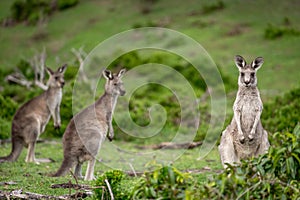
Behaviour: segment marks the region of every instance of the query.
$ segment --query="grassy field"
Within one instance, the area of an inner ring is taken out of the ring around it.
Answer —
[[[14,70],[20,59],[28,59],[45,47],[47,51],[47,57],[46,64],[52,68],[67,62],[76,62],[70,49],[84,47],[85,52],[89,52],[100,43],[118,33],[138,27],[157,26],[169,28],[185,34],[200,43],[205,49],[224,74],[234,84],[234,88],[227,93],[227,119],[232,113],[232,105],[237,87],[237,81],[238,71],[233,62],[234,55],[239,54],[245,57],[249,62],[258,56],[264,57],[265,63],[258,73],[258,82],[263,102],[267,101],[299,85],[300,37],[296,35],[286,34],[274,39],[265,39],[265,32],[270,25],[277,28],[289,28],[299,32],[300,28],[298,21],[300,17],[300,3],[295,0],[282,1],[276,0],[266,1],[262,0],[254,1],[247,1],[225,0],[222,8],[211,11],[207,8],[218,3],[215,1],[196,1],[190,0],[182,1],[178,0],[170,1],[157,0],[152,4],[146,4],[139,0],[121,1],[82,0],[77,6],[71,9],[54,13],[45,24],[38,26],[27,26],[22,23],[12,27],[0,27],[0,41],[1,45],[0,56],[0,94],[4,92],[11,97],[19,96],[16,101],[18,106],[36,92],[26,90],[26,95],[18,93],[24,89],[19,86],[9,86],[3,78]],[[24,149],[19,161],[12,163],[0,163],[0,182],[13,181],[17,184],[7,186],[0,184],[0,190],[10,191],[21,188],[26,191],[52,195],[69,194],[69,189],[50,189],[51,184],[58,183],[75,182],[71,175],[63,178],[53,178],[45,176],[58,168],[62,160],[62,149],[60,139],[56,138],[53,142],[41,143],[37,145],[36,152],[37,157],[50,158],[56,161],[52,163],[28,164],[24,162],[26,153]],[[99,156],[103,163],[97,163],[95,169],[99,174],[113,168],[121,169],[127,171],[132,170],[129,163],[134,162],[141,168],[135,169],[139,171],[145,169],[145,165],[152,160],[162,161],[164,156],[179,155],[172,164],[180,170],[195,169],[202,169],[201,173],[193,176],[201,182],[205,182],[210,175],[222,170],[216,146],[203,160],[196,160],[201,156],[199,148],[184,151],[170,150],[160,151],[160,157],[143,159],[127,160],[140,151],[136,146],[148,144],[147,141],[141,141],[125,142],[121,140],[117,140],[112,143],[123,151],[115,157],[118,152],[115,147],[113,152],[107,147],[102,149]],[[13,1],[3,0],[0,3],[0,19],[9,16],[9,8]],[[10,150],[10,144],[0,145],[0,156],[8,154]],[[157,142],[169,141],[170,135],[163,134],[151,142]],[[66,87],[67,95],[72,95],[71,80]],[[50,122],[46,130],[46,134],[51,131]],[[185,44],[179,44],[180,48],[185,49]],[[145,9],[149,10],[148,14],[143,13]]]
[[[32,163],[24,163],[26,152],[24,149],[18,161],[13,163],[1,163],[0,172],[0,182],[3,183],[15,182],[11,185],[0,185],[1,190],[8,192],[14,190],[23,189],[23,191],[49,195],[64,195],[69,194],[69,189],[52,189],[51,184],[69,183],[70,180],[74,185],[76,182],[71,173],[64,177],[49,177],[49,175],[55,172],[59,167],[62,161],[62,146],[60,141],[56,140],[51,140],[44,143],[38,143],[36,149],[36,158],[50,158],[55,161],[51,163],[40,163],[39,165]],[[96,176],[99,175],[108,170],[117,169],[133,173],[133,170],[129,164],[139,167],[135,169],[135,173],[140,173],[152,167],[149,163],[161,163],[158,157],[146,160],[141,156],[137,155],[134,160],[125,159],[133,156],[134,152],[138,152],[142,154],[143,150],[138,149],[135,144],[130,144],[117,141],[113,144],[126,153],[118,156],[114,151],[106,151],[110,148],[105,147],[100,150],[99,157],[102,161],[97,163],[95,169]],[[216,148],[213,149],[205,159],[197,160],[199,156],[199,147],[191,150],[180,151],[180,155],[178,159],[174,159],[174,162],[170,163],[165,162],[166,165],[169,164],[183,171],[195,170],[197,171],[192,175],[201,182],[203,182],[214,173],[218,173],[221,168],[218,153]],[[10,153],[10,144],[1,145],[1,156]],[[178,154],[178,150],[161,150],[161,154],[169,155]],[[88,182],[79,179],[79,184],[88,184]],[[86,163],[83,167],[83,174],[85,173],[86,167]],[[71,193],[75,193],[75,189],[72,189]],[[132,184],[130,180],[127,184]],[[166,156],[165,159],[169,159]]]

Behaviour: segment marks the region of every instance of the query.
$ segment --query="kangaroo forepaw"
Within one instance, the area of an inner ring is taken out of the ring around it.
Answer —
[[[110,136],[107,136],[110,142],[114,139]]]

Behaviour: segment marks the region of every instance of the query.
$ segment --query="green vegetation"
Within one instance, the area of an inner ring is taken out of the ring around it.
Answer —
[[[272,145],[267,153],[257,158],[251,158],[247,160],[243,160],[240,165],[234,166],[228,165],[228,169],[219,174],[214,175],[202,184],[194,174],[184,173],[172,166],[155,166],[151,171],[145,172],[141,178],[130,178],[119,170],[109,171],[98,177],[95,186],[102,186],[106,189],[95,189],[97,199],[101,199],[103,191],[106,191],[103,199],[110,199],[105,179],[109,181],[116,199],[156,199],[160,198],[165,199],[290,199],[297,200],[300,196],[299,186],[300,176],[300,124],[298,124],[292,133],[286,132],[278,132],[272,135],[270,141]]]
[[[160,198],[169,199],[189,199],[188,194],[192,192],[187,189],[190,187],[192,178],[190,174],[181,172],[175,168],[171,166],[161,166],[156,169],[150,172],[146,172],[139,182],[133,190],[133,199],[156,199]]]
[[[214,2],[211,4],[203,5],[202,9],[202,13],[205,14],[209,14],[216,11],[221,10],[225,8],[225,3],[223,1],[219,0],[220,1]]]
[[[108,181],[111,191],[114,196],[115,199],[119,199],[130,200],[132,189],[133,191],[134,185],[134,181],[130,180],[129,176],[125,175],[122,171],[118,170],[110,170],[99,176],[93,185],[100,188],[95,189],[95,197],[98,199],[110,199],[110,194],[109,189],[105,180]],[[124,183],[124,185],[120,184]]]
[[[51,15],[56,9],[61,10],[63,10],[71,7],[76,5],[79,1],[80,0],[54,0],[56,1],[48,0],[15,0],[10,9],[11,9],[11,18],[8,17],[6,20],[10,19],[16,22],[26,22],[27,24],[34,25],[41,22],[45,21],[47,17]]]
[[[298,88],[293,89],[282,96],[279,96],[275,98],[275,99],[264,104],[264,109],[262,113],[262,122],[266,130],[267,130],[273,133],[279,131],[287,131],[291,132],[293,126],[294,128],[299,121],[300,111],[300,87],[296,87]]]
[[[291,23],[289,18],[285,17],[283,21],[283,25],[279,26],[277,26],[273,24],[268,24],[268,26],[265,30],[265,38],[268,39],[274,39],[279,38],[285,36],[300,36],[300,31],[294,28]]]
[[[1,94],[0,96],[0,105],[1,109],[0,116],[0,129],[1,133],[0,135],[0,139],[5,139],[10,137],[11,122],[13,118],[15,112],[17,108],[17,106],[16,102],[15,102],[8,97],[3,97]]]

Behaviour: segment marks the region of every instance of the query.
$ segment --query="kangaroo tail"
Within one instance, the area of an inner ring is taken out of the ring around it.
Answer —
[[[13,162],[17,160],[21,153],[23,148],[23,144],[22,141],[21,141],[16,138],[12,138],[12,149],[11,153],[7,156],[4,157],[0,157],[0,163],[3,162]]]
[[[72,160],[64,158],[64,159],[61,166],[56,173],[51,176],[53,177],[57,177],[66,175],[71,169],[73,167],[74,163]]]

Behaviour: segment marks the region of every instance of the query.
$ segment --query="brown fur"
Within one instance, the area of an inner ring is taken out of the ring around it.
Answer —
[[[74,116],[67,127],[63,137],[64,158],[61,166],[53,176],[64,176],[69,170],[75,166],[75,176],[82,177],[81,172],[81,166],[83,162],[88,161],[88,165],[85,176],[85,180],[90,180],[94,179],[94,172],[95,158],[108,131],[109,131],[108,137],[111,141],[114,135],[112,124],[112,116],[117,99],[119,95],[123,96],[125,92],[121,78],[126,70],[122,70],[116,75],[107,70],[102,73],[107,80],[105,86],[105,92],[97,101]]]
[[[231,122],[223,132],[222,135],[219,147],[219,151],[222,163],[225,168],[225,163],[233,164],[240,162],[240,160],[265,153],[268,149],[269,146],[268,135],[261,124],[260,117],[263,107],[259,92],[257,88],[257,84],[256,71],[260,68],[263,63],[263,59],[260,57],[256,58],[250,65],[247,65],[245,60],[240,56],[236,56],[235,62],[240,72],[238,83],[239,87],[233,108],[234,112],[234,116]]]
[[[24,146],[28,148],[27,156],[25,162],[39,162],[35,158],[34,151],[36,142],[40,134],[44,132],[46,126],[51,116],[53,117],[54,123],[55,128],[59,128],[61,124],[60,115],[60,105],[62,97],[62,88],[64,85],[64,73],[67,65],[64,65],[55,72],[48,68],[47,70],[50,76],[47,85],[48,89],[40,95],[32,99],[19,108],[15,114],[12,123],[11,138],[12,136],[12,151],[8,156],[0,158],[0,162],[9,161],[16,161],[18,158]]]

